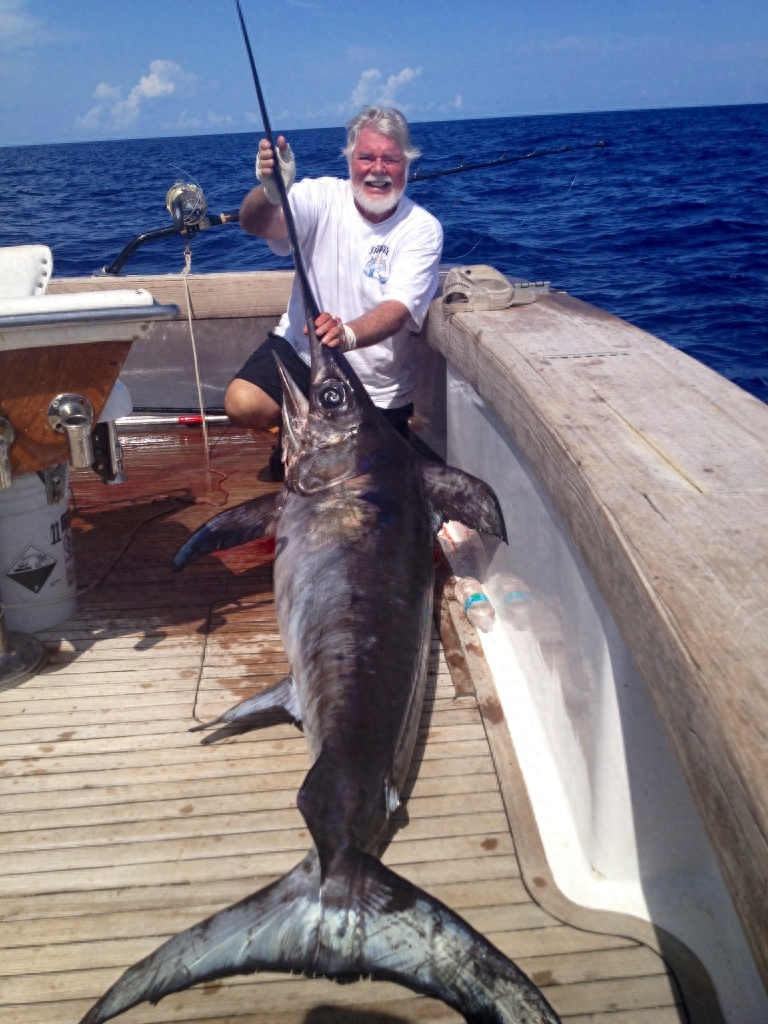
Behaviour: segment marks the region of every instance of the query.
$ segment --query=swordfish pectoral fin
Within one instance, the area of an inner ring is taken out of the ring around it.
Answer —
[[[314,849],[287,875],[256,893],[171,938],[151,954],[128,969],[82,1018],[80,1024],[102,1024],[145,1000],[154,1005],[166,996],[203,982],[266,969],[291,972],[308,972],[316,939],[320,914],[319,870]]]
[[[487,483],[457,468],[437,463],[422,463],[422,474],[426,495],[435,520],[439,525],[448,520],[455,520],[474,530],[499,537],[506,543],[507,535],[502,511],[496,494]]]
[[[173,561],[173,569],[178,572],[191,561],[213,551],[232,548],[253,540],[274,534],[285,494],[281,491],[249,500],[214,516],[195,531],[178,551]]]
[[[287,720],[301,725],[301,712],[296,692],[293,676],[289,674],[277,683],[241,701],[214,720],[194,726],[189,731],[195,732],[219,726],[224,727],[202,741],[205,744],[211,743],[223,733],[228,734],[232,731],[243,732],[259,728],[264,725],[272,724],[277,720],[276,715],[282,716],[282,720]]]

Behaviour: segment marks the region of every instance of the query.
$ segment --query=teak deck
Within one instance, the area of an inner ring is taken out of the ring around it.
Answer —
[[[121,972],[169,936],[280,876],[302,857],[311,841],[294,799],[309,764],[305,739],[293,726],[278,725],[204,746],[189,726],[213,717],[245,695],[280,678],[287,668],[273,611],[270,544],[261,541],[199,562],[177,577],[169,570],[170,557],[193,529],[220,508],[276,486],[258,480],[269,445],[233,431],[212,434],[212,475],[205,476],[200,432],[180,430],[163,436],[141,433],[124,440],[127,484],[108,488],[88,473],[73,477],[78,577],[82,594],[75,617],[41,636],[51,651],[51,663],[42,673],[0,694],[0,1020],[5,1024],[73,1024]],[[569,1024],[668,1024],[688,1020],[673,981],[659,955],[634,940],[564,925],[533,902],[521,879],[505,803],[480,706],[474,694],[457,694],[436,632],[421,733],[402,822],[384,856],[386,863],[448,903],[519,963]],[[460,1021],[452,1010],[394,985],[366,981],[342,987],[326,981],[265,974],[206,985],[124,1014],[125,1023],[268,1024],[387,1024]]]

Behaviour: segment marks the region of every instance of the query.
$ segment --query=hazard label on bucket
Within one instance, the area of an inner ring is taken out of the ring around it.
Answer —
[[[30,543],[24,551],[5,572],[6,577],[21,585],[31,592],[37,594],[45,584],[57,565],[57,560],[47,552]]]

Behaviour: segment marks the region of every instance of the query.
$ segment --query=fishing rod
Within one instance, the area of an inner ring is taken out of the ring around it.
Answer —
[[[173,226],[154,230],[138,235],[124,247],[112,263],[102,269],[103,274],[117,275],[136,250],[148,242],[180,234],[190,237],[202,230],[226,224],[236,224],[239,220],[239,210],[213,215],[209,215],[196,219],[186,207],[191,206],[187,193],[200,187],[179,182],[168,193],[166,203],[174,221]],[[426,180],[542,157],[583,150],[607,148],[610,142],[602,140],[595,143],[580,145],[565,145],[556,149],[536,150],[526,154],[509,156],[505,153],[493,160],[474,164],[463,163],[456,167],[437,171],[427,172],[417,169],[408,176],[408,183],[418,183]],[[196,205],[204,201],[201,190]],[[278,180],[282,183],[282,175],[275,175]]]
[[[546,150],[535,150],[526,154],[509,156],[505,153],[493,160],[485,162],[470,164],[464,163],[454,168],[431,172],[423,172],[419,169],[409,175],[408,182],[410,183],[497,166],[504,164],[569,152],[607,147],[609,143],[603,139],[596,143],[577,145],[566,144],[556,149]]]
[[[266,137],[274,152],[275,166],[273,174],[280,198],[281,206],[287,229],[291,251],[302,294],[309,329],[314,331],[314,321],[320,316],[320,310],[309,283],[302,258],[293,217],[279,164],[278,150],[273,138],[269,119],[241,7],[240,0],[236,0],[238,16],[248,55]]]

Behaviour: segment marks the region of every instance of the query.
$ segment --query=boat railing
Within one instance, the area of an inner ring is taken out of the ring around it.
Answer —
[[[765,922],[768,918],[768,777],[765,739],[768,720],[765,680],[768,663],[768,589],[763,564],[768,531],[768,407],[694,360],[627,323],[560,292],[517,309],[458,314],[435,301],[424,336],[446,363],[446,409],[425,401],[427,429],[445,421],[447,460],[488,479],[502,497],[510,535],[510,552],[488,552],[489,593],[503,603],[504,592],[493,582],[509,573],[524,579],[533,597],[530,631],[507,628],[485,649],[514,694],[504,711],[522,749],[531,748],[534,722],[555,769],[548,787],[538,764],[530,766],[530,785],[541,789],[542,806],[558,791],[573,822],[574,834],[552,836],[551,852],[566,844],[582,858],[582,900],[595,901],[603,877],[626,896],[634,884],[654,921],[677,914],[694,899],[681,891],[698,875],[702,893],[721,887],[718,929],[728,942],[738,931],[726,891],[732,899],[764,986],[768,980]],[[530,730],[522,724],[522,693],[529,702]],[[744,946],[744,971],[758,977]],[[707,924],[686,926],[691,938]]]

